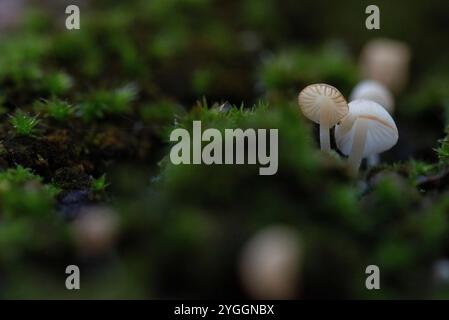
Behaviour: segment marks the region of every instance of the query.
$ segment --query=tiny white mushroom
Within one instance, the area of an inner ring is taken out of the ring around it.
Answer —
[[[348,105],[342,94],[335,87],[325,84],[312,84],[303,89],[298,96],[298,102],[304,115],[311,120],[320,125],[320,142],[321,150],[326,151],[330,151],[330,143],[329,130],[338,123],[341,119],[345,117],[348,112]]]
[[[363,99],[370,100],[376,102],[386,109],[392,115],[394,111],[394,98],[392,94],[385,86],[378,82],[373,80],[365,80],[356,85],[350,96],[350,101],[359,99]],[[368,166],[373,166],[379,163],[379,154],[374,154],[367,157],[367,162]]]
[[[361,100],[355,100],[349,103],[349,114],[336,126],[335,133],[335,137],[337,146],[342,153],[349,156],[348,162],[353,172],[357,172],[360,166],[362,158],[375,154],[379,154],[391,148],[397,143],[398,137],[398,131],[395,122],[387,111],[380,105],[374,101],[359,99]]]

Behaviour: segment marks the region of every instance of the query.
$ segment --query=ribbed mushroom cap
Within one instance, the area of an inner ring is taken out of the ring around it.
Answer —
[[[350,101],[362,99],[370,100],[376,102],[386,109],[391,115],[394,109],[394,100],[393,96],[389,90],[379,82],[372,80],[365,80],[356,85],[352,92],[350,96]]]
[[[349,114],[335,127],[335,138],[337,146],[344,155],[349,155],[351,151],[356,130],[356,125],[358,120],[362,119],[366,120],[367,126],[367,131],[366,140],[363,153],[363,157],[384,152],[392,147],[397,143],[398,137],[398,131],[395,122],[387,111],[380,105],[373,101],[360,99],[349,102]]]
[[[312,84],[303,89],[298,96],[298,102],[304,115],[311,120],[319,124],[320,122],[320,114],[324,108],[328,108],[329,114],[329,126],[333,126],[339,122],[348,112],[349,109],[346,101],[342,94],[334,87],[326,84]]]

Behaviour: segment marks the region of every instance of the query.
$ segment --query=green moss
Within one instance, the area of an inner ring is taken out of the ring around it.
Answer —
[[[14,115],[10,116],[10,120],[9,121],[12,126],[17,134],[20,135],[25,136],[29,136],[33,134],[35,132],[36,128],[40,121],[38,117],[36,116],[31,116],[21,110],[18,110]]]
[[[436,152],[441,163],[446,164],[448,163],[449,157],[449,140],[447,135],[445,138],[439,140],[439,147],[435,149]]]
[[[41,177],[35,174],[28,167],[27,169],[19,165],[15,168],[0,172],[0,211],[5,218],[8,219],[18,216],[45,216],[51,214],[55,198],[60,191],[59,189],[51,185],[44,185]]]
[[[67,92],[71,88],[73,84],[73,80],[70,76],[65,73],[61,72],[56,72],[58,73],[49,74],[44,77],[42,84],[42,89],[49,93],[53,95],[60,95]]]
[[[22,184],[28,181],[30,181],[34,180],[39,182],[43,179],[41,177],[32,173],[31,169],[22,167],[23,166],[19,165],[14,169],[9,169],[3,172],[0,172],[0,181],[16,184]]]
[[[34,103],[34,108],[37,112],[41,112],[56,120],[61,121],[67,120],[69,118],[74,114],[75,108],[66,101],[54,97],[48,100],[43,99],[38,101]]]
[[[103,174],[103,175],[96,179],[93,179],[91,184],[91,188],[94,192],[99,193],[104,192],[109,184],[107,183],[106,178],[106,174]]]
[[[435,164],[425,163],[427,162],[411,159],[408,165],[408,168],[409,178],[412,183],[416,184],[419,177],[426,176],[430,174],[438,168]]]
[[[131,112],[131,103],[136,99],[137,93],[137,88],[133,85],[129,85],[113,90],[99,90],[94,92],[78,105],[78,112],[81,118],[87,121],[90,121],[103,118],[106,114],[114,114],[127,113]]]

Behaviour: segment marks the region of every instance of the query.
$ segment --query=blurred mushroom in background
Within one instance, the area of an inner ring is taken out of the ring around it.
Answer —
[[[360,61],[360,66],[363,78],[379,81],[394,93],[398,93],[404,88],[408,81],[409,65],[411,54],[409,47],[404,43],[399,41],[388,39],[376,39],[367,43],[362,50]]]
[[[15,28],[18,24],[20,20],[22,14],[23,14],[26,2],[25,0],[0,0],[0,35],[10,30]]]
[[[433,264],[432,273],[434,282],[438,285],[444,284],[445,285],[449,285],[449,260],[447,259],[442,259],[437,261]]]
[[[302,249],[299,235],[294,229],[284,226],[271,226],[259,232],[254,236],[248,242],[244,247],[241,256],[239,268],[242,283],[250,297],[256,299],[292,299],[297,297],[298,282],[300,274],[302,255],[301,253]]]
[[[115,211],[107,207],[90,207],[85,209],[84,209],[80,216],[73,224],[73,229],[75,240],[81,253],[84,255],[98,255],[106,252],[113,247],[118,232],[118,218]]]
[[[392,115],[394,111],[394,98],[392,94],[385,86],[378,82],[373,80],[365,80],[358,83],[354,88],[351,93],[349,101],[364,99],[373,101],[379,104],[383,107]]]

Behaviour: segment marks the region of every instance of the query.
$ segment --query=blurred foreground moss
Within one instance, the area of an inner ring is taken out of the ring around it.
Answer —
[[[33,287],[46,278],[54,284],[41,291],[41,295],[67,297],[215,297],[246,296],[238,276],[237,262],[243,246],[252,234],[265,227],[278,224],[286,225],[297,231],[304,243],[303,274],[296,286],[300,297],[360,297],[431,297],[440,293],[428,287],[432,280],[432,264],[446,255],[448,236],[448,201],[444,195],[418,191],[413,177],[429,172],[416,162],[413,171],[392,167],[372,172],[363,188],[348,173],[344,162],[336,155],[320,153],[311,136],[311,128],[299,115],[295,104],[275,105],[260,103],[252,108],[232,106],[224,109],[204,101],[193,107],[189,113],[177,116],[176,127],[191,128],[192,120],[201,120],[204,128],[279,128],[279,172],[272,176],[259,176],[255,165],[172,165],[167,158],[161,161],[160,174],[148,188],[138,190],[131,195],[123,194],[110,204],[119,214],[119,230],[113,246],[93,256],[81,252],[71,225],[64,225],[57,215],[49,214],[55,194],[40,186],[40,178],[21,167],[4,173],[1,195],[12,209],[2,209],[3,233],[1,243],[10,249],[4,251],[6,262],[2,275],[8,279],[3,294],[9,297],[40,297]],[[72,263],[81,265],[88,280],[89,293],[78,295],[56,285],[64,266]],[[364,286],[364,267],[369,264],[378,264],[382,271],[383,289],[379,294],[367,291]],[[130,284],[124,287],[122,281],[104,284],[103,275],[126,280]],[[17,192],[4,184],[20,187],[21,207],[15,207]],[[93,188],[103,190],[107,182],[101,177],[94,181]],[[42,235],[30,244],[28,228]],[[37,181],[38,185],[28,186],[28,180]],[[38,207],[43,210],[37,222]],[[20,262],[21,268],[9,269]],[[10,218],[20,213],[20,219]],[[22,264],[30,258],[32,264]],[[218,294],[216,287],[223,288]],[[47,253],[41,256],[44,247]]]
[[[445,256],[448,222],[446,197],[420,194],[412,181],[393,172],[385,175],[381,173],[370,179],[368,190],[360,199],[360,189],[349,176],[343,163],[318,152],[309,137],[309,130],[293,107],[287,106],[268,107],[263,105],[251,111],[240,111],[235,107],[227,112],[219,112],[217,107],[206,108],[199,106],[179,125],[188,128],[192,118],[203,120],[203,125],[217,128],[264,128],[277,127],[280,133],[279,173],[274,176],[262,177],[250,166],[205,166],[173,165],[164,160],[161,177],[139,206],[136,202],[125,208],[131,219],[128,226],[130,235],[149,230],[148,265],[159,277],[155,289],[161,296],[178,297],[194,297],[217,296],[213,288],[224,287],[219,296],[225,297],[240,292],[236,264],[242,246],[249,236],[264,227],[281,223],[296,229],[305,242],[304,273],[301,282],[297,284],[302,297],[357,297],[361,298],[412,297],[430,297],[438,293],[426,287],[433,281],[432,266],[434,261]],[[377,294],[364,288],[364,266],[378,263],[385,281],[384,290]],[[169,229],[158,230],[162,225],[171,225]],[[187,264],[185,268],[174,267]]]

